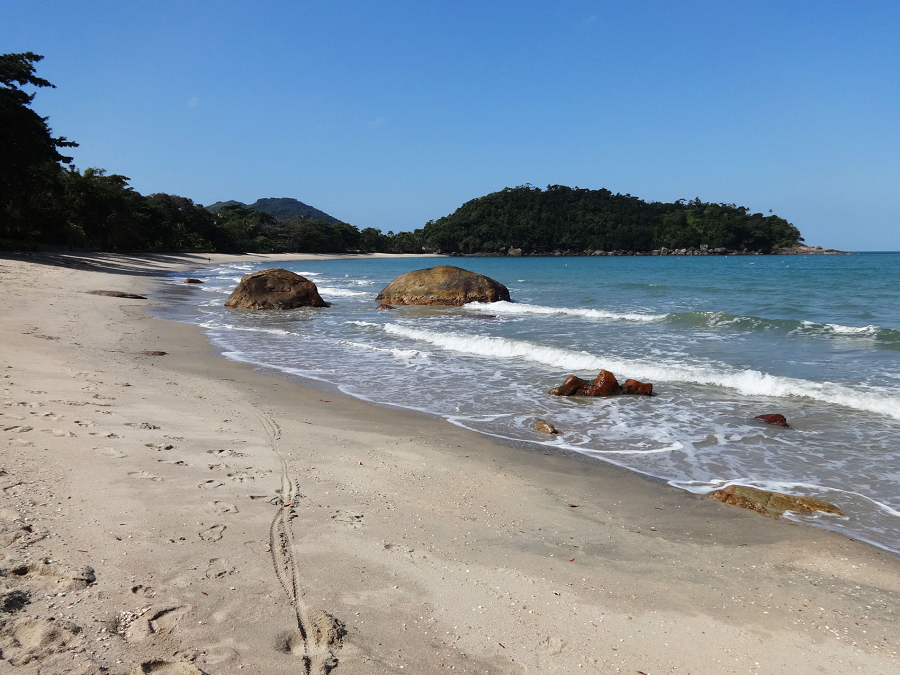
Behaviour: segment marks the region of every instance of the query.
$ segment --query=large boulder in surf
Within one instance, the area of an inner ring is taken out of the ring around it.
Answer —
[[[752,510],[767,516],[777,519],[786,511],[791,511],[799,513],[825,512],[842,516],[844,515],[836,506],[812,497],[785,494],[739,485],[732,485],[708,494],[707,497],[729,504]]]
[[[602,369],[592,383],[573,375],[568,376],[562,385],[553,388],[547,393],[557,396],[572,396],[607,397],[622,394],[641,395],[652,396],[652,384],[640,382],[632,379],[627,380],[621,387],[612,372]]]
[[[302,276],[281,268],[258,271],[244,276],[226,302],[225,306],[231,308],[265,310],[277,309],[284,310],[300,307],[325,307],[329,306],[320,296],[314,283]]]
[[[453,266],[444,265],[436,267],[409,272],[398,277],[384,288],[376,298],[376,301],[396,305],[435,305],[458,306],[471,302],[481,302],[510,301],[509,291],[504,285],[486,276]]]

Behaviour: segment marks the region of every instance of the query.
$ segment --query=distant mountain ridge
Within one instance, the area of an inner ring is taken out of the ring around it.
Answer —
[[[229,206],[243,206],[250,209],[271,215],[280,220],[288,220],[302,217],[311,220],[322,220],[332,224],[340,221],[338,219],[318,209],[293,198],[262,198],[251,204],[247,204],[234,200],[220,201],[206,207],[209,211],[214,212]]]

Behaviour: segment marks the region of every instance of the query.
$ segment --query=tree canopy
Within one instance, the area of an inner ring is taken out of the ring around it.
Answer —
[[[423,231],[426,245],[444,252],[476,253],[501,251],[513,247],[539,253],[560,249],[578,251],[590,250],[646,252],[664,247],[673,248],[698,247],[704,243],[711,248],[744,249],[769,251],[776,247],[795,245],[802,239],[797,228],[778,216],[750,212],[746,207],[733,205],[680,200],[674,203],[646,202],[630,195],[614,194],[607,189],[592,190],[553,185],[544,189],[526,185],[502,190],[467,202],[452,214],[426,224]]]

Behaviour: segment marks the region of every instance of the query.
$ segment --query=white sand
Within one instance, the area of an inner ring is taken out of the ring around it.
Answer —
[[[513,449],[429,417],[376,407],[297,386],[217,357],[196,327],[152,319],[144,309],[153,301],[88,295],[93,288],[152,294],[156,273],[199,265],[207,256],[128,257],[108,255],[41,254],[0,256],[0,644],[2,673],[324,673],[517,673],[898,673],[900,559],[832,533],[779,521],[693,496],[597,462]]]

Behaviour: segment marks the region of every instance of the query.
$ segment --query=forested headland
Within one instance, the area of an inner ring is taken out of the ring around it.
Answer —
[[[797,228],[778,216],[753,213],[741,206],[681,200],[674,203],[646,202],[630,195],[553,185],[543,190],[529,185],[504,189],[470,201],[452,213],[411,232],[382,232],[372,227],[361,229],[292,198],[261,199],[249,206],[236,201],[218,202],[208,209],[186,197],[161,193],[142,195],[129,185],[130,178],[98,168],[77,169],[68,153],[78,143],[54,136],[47,120],[31,108],[37,89],[55,86],[36,75],[35,64],[44,57],[30,52],[0,56],[0,249],[15,250],[60,246],[109,251],[200,252],[358,252],[494,254],[582,254],[586,252],[641,253],[669,249],[770,252],[803,241]]]
[[[673,203],[647,202],[630,195],[615,194],[606,189],[592,190],[553,185],[543,189],[527,185],[502,190],[467,202],[452,214],[426,224],[423,231],[424,240],[436,250],[470,254],[520,249],[525,253],[547,254],[556,251],[646,253],[654,251],[683,249],[770,252],[775,249],[796,246],[802,238],[798,229],[779,216],[751,212],[744,206],[681,200]]]

